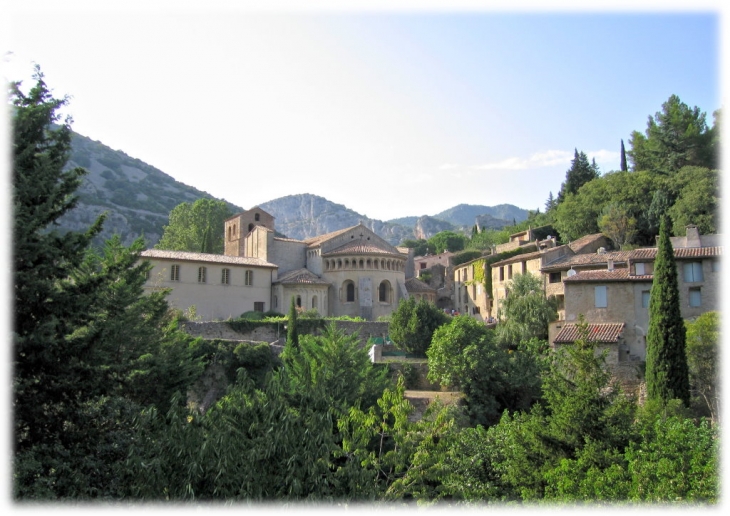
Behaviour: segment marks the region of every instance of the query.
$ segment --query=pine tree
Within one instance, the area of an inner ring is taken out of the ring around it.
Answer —
[[[623,171],[628,171],[628,169],[626,157],[626,153],[624,144],[623,139],[621,139],[621,143],[620,170]]]
[[[658,248],[654,268],[654,274],[650,300],[650,318],[647,337],[646,380],[648,397],[666,402],[672,399],[681,399],[687,407],[690,399],[688,364],[686,354],[686,331],[680,308],[677,270],[669,236],[670,220],[665,216],[661,220]]]
[[[571,163],[571,168],[567,171],[565,181],[561,184],[561,189],[558,195],[558,203],[562,202],[568,194],[575,194],[583,185],[600,176],[597,164],[595,162],[595,158],[590,164],[588,158],[584,152],[578,152],[576,147],[574,157]]]

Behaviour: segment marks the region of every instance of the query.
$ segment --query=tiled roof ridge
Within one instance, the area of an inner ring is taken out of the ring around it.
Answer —
[[[175,251],[155,249],[148,249],[139,254],[141,258],[153,258],[175,260],[205,262],[209,263],[232,264],[258,266],[278,268],[276,264],[270,263],[256,257],[244,257],[223,255],[208,253],[199,253],[184,251]]]
[[[625,327],[625,323],[621,322],[619,323],[587,323],[587,341],[597,343],[617,343]],[[572,343],[582,337],[577,323],[567,323],[560,330],[553,340],[553,343]]]

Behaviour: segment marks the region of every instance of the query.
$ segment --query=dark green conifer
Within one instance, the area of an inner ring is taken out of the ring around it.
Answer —
[[[287,337],[286,346],[289,348],[299,349],[299,337],[297,325],[297,313],[295,300],[292,296],[290,308],[288,316],[287,329]]]
[[[672,399],[681,399],[687,407],[690,399],[688,365],[686,355],[686,329],[681,315],[676,264],[669,236],[670,219],[665,215],[661,219],[660,231],[650,302],[650,318],[647,336],[646,380],[648,397],[666,402]]]

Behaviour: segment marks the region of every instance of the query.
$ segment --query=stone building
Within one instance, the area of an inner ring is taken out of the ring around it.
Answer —
[[[649,303],[653,278],[653,267],[657,251],[655,247],[607,254],[606,267],[599,270],[578,270],[563,279],[565,300],[564,317],[550,326],[550,342],[565,341],[561,333],[571,330],[582,314],[589,325],[604,324],[623,324],[621,340],[611,352],[617,362],[645,360],[646,354],[646,334],[649,322]],[[677,268],[681,315],[685,319],[692,319],[708,311],[719,310],[720,266],[722,251],[718,235],[698,236],[696,226],[688,226],[686,236],[671,238]],[[614,266],[619,261],[623,262],[621,268]]]
[[[362,224],[305,240],[295,240],[275,236],[274,217],[257,207],[226,219],[224,229],[225,255],[146,250],[141,257],[151,262],[153,269],[146,288],[172,288],[169,299],[174,306],[184,309],[194,305],[198,315],[205,320],[222,319],[238,316],[245,311],[275,311],[286,314],[292,298],[301,309],[315,309],[324,316],[358,316],[370,321],[392,314],[400,300],[409,296],[405,272],[413,270],[412,250],[393,246]],[[435,293],[413,283],[418,295],[435,297]],[[205,270],[204,276],[195,277],[195,272]]]

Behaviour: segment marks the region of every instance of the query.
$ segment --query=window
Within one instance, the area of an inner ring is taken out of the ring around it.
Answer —
[[[645,263],[641,262],[635,264],[635,274],[638,275],[644,275],[646,274],[645,269]]]
[[[557,283],[561,282],[561,273],[559,272],[553,272],[549,274],[549,283]]]
[[[151,269],[147,269],[146,271],[145,269],[145,280],[148,282],[151,276]]]
[[[199,267],[198,274],[198,282],[201,283],[206,283],[206,276],[207,272],[206,267]]]
[[[178,265],[172,265],[171,268],[170,280],[173,281],[179,281],[180,279],[180,266]]]
[[[511,264],[506,267],[508,267],[507,274],[508,279],[512,279],[513,273],[513,268]]]
[[[595,286],[595,308],[603,308],[607,307],[607,286]]]
[[[525,274],[527,272],[527,268],[526,261],[522,261],[521,264],[521,270],[522,274]]]
[[[353,282],[349,281],[346,285],[345,290],[346,296],[345,298],[346,302],[354,302],[355,300],[355,286]]]
[[[386,281],[382,281],[379,286],[379,301],[385,303],[390,303],[390,284]]]
[[[253,284],[253,271],[251,270],[246,270],[245,273],[245,285],[248,286],[252,286]]]
[[[642,298],[642,306],[643,308],[647,308],[649,307],[650,299],[650,293],[649,289],[644,291],[643,290],[641,294]]]
[[[255,221],[260,221],[260,215],[259,213],[255,213],[255,217],[254,215]]]
[[[265,303],[263,302],[254,302],[254,311],[257,312],[264,312],[265,310]]]
[[[689,288],[689,307],[701,307],[701,289],[698,287],[694,288]]]
[[[504,281],[504,266],[501,266],[499,269],[499,281]]]
[[[300,295],[299,294],[296,298],[296,306],[300,308],[302,307],[302,300]]]
[[[223,268],[222,271],[221,279],[221,283],[226,285],[231,283],[230,282],[230,269],[226,268]]]
[[[420,269],[426,269],[426,264],[425,262],[421,262],[420,265]]]
[[[317,297],[316,295],[312,297],[311,304],[311,308],[313,309],[317,309]]]
[[[712,260],[711,265],[712,263],[711,269],[712,267],[712,272],[720,272],[720,260]]]
[[[684,270],[684,282],[699,282],[703,281],[702,266],[702,262],[689,262],[683,264]]]

